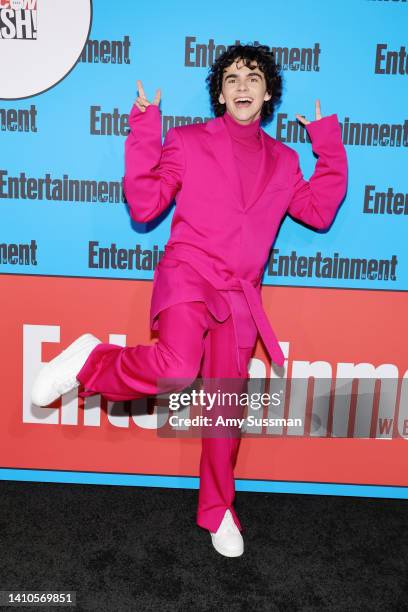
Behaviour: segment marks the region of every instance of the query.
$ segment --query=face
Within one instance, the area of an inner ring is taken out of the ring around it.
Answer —
[[[242,124],[248,124],[255,120],[261,115],[261,111],[264,101],[270,100],[272,96],[266,91],[266,83],[264,75],[255,61],[252,64],[253,68],[248,68],[241,59],[237,58],[229,67],[224,70],[222,86],[222,90],[219,96],[219,102],[226,105],[226,111],[238,122]],[[241,98],[250,100],[250,102],[236,102]]]

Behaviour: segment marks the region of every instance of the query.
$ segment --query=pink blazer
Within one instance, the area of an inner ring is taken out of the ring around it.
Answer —
[[[281,221],[286,213],[315,228],[324,229],[330,226],[347,189],[347,159],[337,115],[333,114],[311,122],[306,129],[318,158],[314,172],[309,181],[304,180],[299,164],[299,156],[294,149],[270,136],[261,128],[262,152],[260,168],[250,202],[244,202],[230,137],[221,116],[205,123],[180,126],[168,130],[162,146],[162,125],[159,107],[151,104],[143,114],[134,104],[129,117],[130,131],[125,143],[125,172],[123,186],[132,219],[143,223],[155,219],[175,198],[176,204],[172,219],[170,236],[164,254],[155,271],[150,316],[151,329],[157,329],[157,316],[162,309],[181,301],[204,300],[215,317],[221,321],[232,313],[237,346],[253,346],[259,332],[272,360],[280,366],[284,364],[284,355],[262,305],[261,281],[267,259]]]

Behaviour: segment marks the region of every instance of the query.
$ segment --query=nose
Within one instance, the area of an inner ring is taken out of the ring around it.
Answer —
[[[239,83],[237,88],[239,92],[244,92],[248,91],[248,88],[246,83],[245,82],[243,83]]]

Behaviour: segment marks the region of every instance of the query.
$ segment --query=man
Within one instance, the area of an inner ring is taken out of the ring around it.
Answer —
[[[159,331],[159,341],[151,346],[121,347],[101,342],[90,334],[83,335],[42,369],[33,386],[32,398],[34,403],[45,405],[82,382],[82,398],[99,392],[108,400],[127,400],[158,394],[168,380],[167,390],[182,390],[200,374],[205,379],[228,379],[247,380],[249,360],[259,332],[274,363],[283,367],[285,357],[262,307],[261,282],[266,261],[281,221],[286,213],[316,228],[328,228],[346,192],[347,178],[347,159],[336,114],[321,118],[320,103],[316,101],[316,118],[313,122],[296,115],[309,134],[314,152],[319,156],[314,173],[308,182],[303,177],[296,151],[266,134],[259,125],[270,120],[281,95],[281,75],[268,47],[240,46],[230,47],[213,65],[208,78],[211,100],[216,117],[206,123],[171,128],[161,145],[160,89],[150,103],[139,80],[139,94],[129,116],[130,132],[125,144],[125,166],[124,189],[132,219],[143,223],[154,219],[176,198],[176,204],[165,252],[155,271],[150,317],[151,328]],[[210,531],[212,543],[217,551],[226,556],[240,556],[243,552],[242,528],[234,509],[234,470],[240,437],[215,437],[202,438],[197,524]]]

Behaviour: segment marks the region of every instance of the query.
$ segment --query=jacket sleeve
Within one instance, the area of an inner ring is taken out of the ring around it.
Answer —
[[[311,122],[305,126],[312,143],[312,150],[319,156],[314,171],[308,182],[304,178],[299,163],[299,155],[295,150],[294,192],[287,211],[293,218],[298,219],[317,229],[325,229],[329,227],[343,199],[347,189],[348,164],[345,148],[342,141],[341,131],[336,113]]]
[[[123,190],[130,209],[130,215],[135,221],[144,223],[157,217],[173,200],[176,194],[181,187],[184,168],[183,146],[175,128],[169,128],[162,146],[161,114],[157,105],[150,104],[144,112],[140,111],[136,105],[133,106],[129,116],[129,124],[130,130],[125,142],[125,174],[123,180]]]

